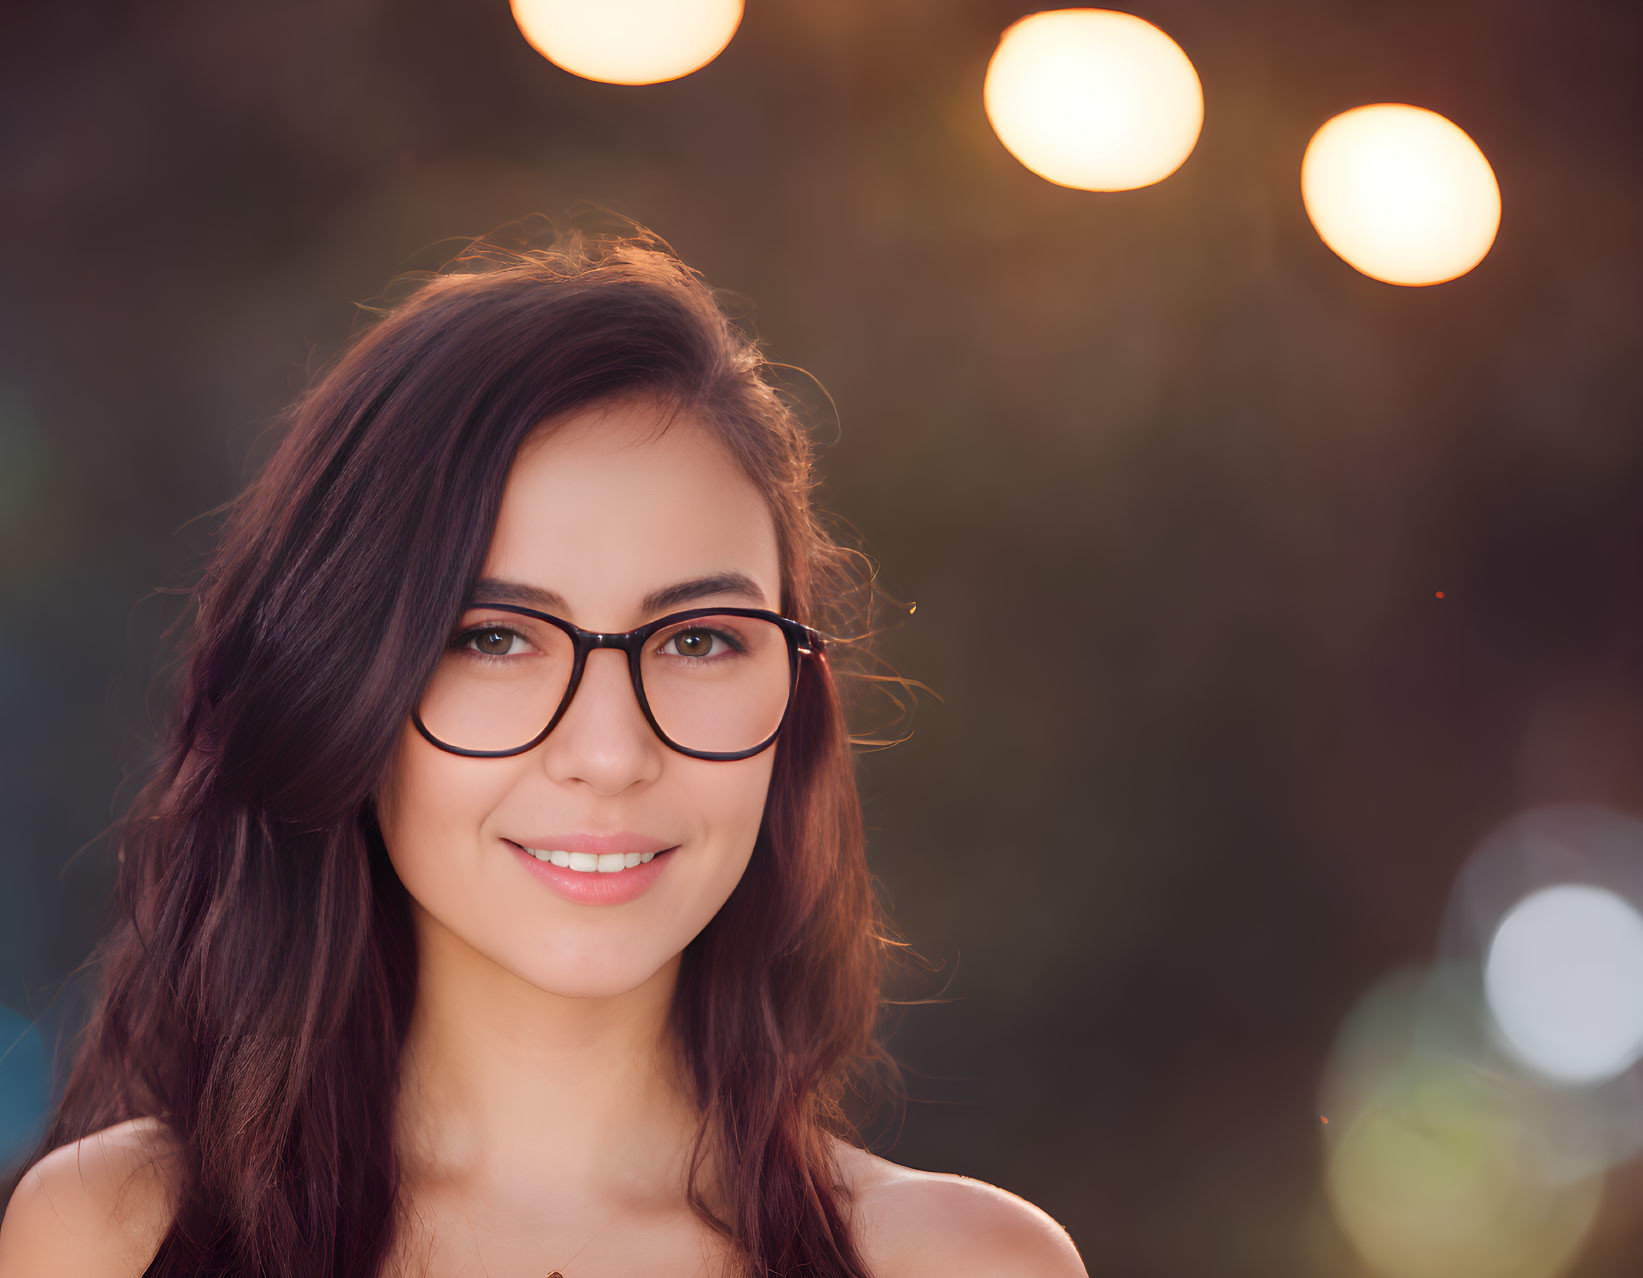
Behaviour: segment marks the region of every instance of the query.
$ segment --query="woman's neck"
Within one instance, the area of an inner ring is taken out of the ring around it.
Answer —
[[[492,961],[419,911],[417,999],[402,1058],[401,1094],[396,1119],[402,1163],[409,1181],[459,1187],[498,1202],[517,1195],[524,1201],[540,1201],[543,1195],[646,1208],[673,1207],[684,1202],[685,1176],[698,1119],[673,1066],[666,1025],[680,965],[677,958],[640,986],[617,997],[579,998],[546,993]]]

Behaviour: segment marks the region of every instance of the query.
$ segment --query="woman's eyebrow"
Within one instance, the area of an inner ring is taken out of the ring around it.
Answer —
[[[762,590],[747,574],[729,570],[683,581],[654,590],[641,601],[641,611],[650,614],[666,611],[702,597],[729,594],[746,597],[760,606],[767,606]],[[558,593],[538,586],[493,578],[484,578],[477,583],[470,597],[470,605],[480,602],[509,603],[558,612],[569,611],[568,602]]]

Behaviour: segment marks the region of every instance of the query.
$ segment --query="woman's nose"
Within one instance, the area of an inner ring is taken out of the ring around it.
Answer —
[[[578,685],[559,723],[543,742],[552,766],[562,779],[578,777],[603,790],[621,789],[638,777],[653,774],[664,746],[650,726],[639,703],[626,653],[613,649],[597,649],[588,653]]]

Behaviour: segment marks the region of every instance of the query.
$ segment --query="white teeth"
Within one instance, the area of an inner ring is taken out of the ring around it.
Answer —
[[[558,867],[588,873],[613,873],[650,861],[657,853],[636,853],[599,855],[581,852],[572,853],[561,850],[544,851],[531,848],[523,848],[536,859],[548,862]]]

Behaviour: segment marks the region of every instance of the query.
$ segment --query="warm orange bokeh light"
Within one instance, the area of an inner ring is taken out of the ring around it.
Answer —
[[[983,101],[990,123],[1006,148],[1030,170],[1057,184],[1087,190],[1127,190],[1156,183],[1174,172],[1193,150],[1203,122],[1203,97],[1198,75],[1183,50],[1159,28],[1133,15],[1102,9],[1062,9],[1027,15],[1005,30],[987,69]]]
[[[651,84],[678,78],[704,67],[728,45],[744,13],[742,0],[511,0],[513,15],[523,35],[537,51],[563,69],[590,80],[620,84]]]
[[[1489,251],[1500,223],[1501,195],[1491,166],[1470,136],[1440,114],[1411,105],[1387,103],[1356,108],[1330,119],[1312,138],[1303,157],[1301,180],[1303,200],[1309,217],[1324,242],[1351,266],[1374,279],[1401,285],[1430,285],[1455,278],[1472,269]]]

